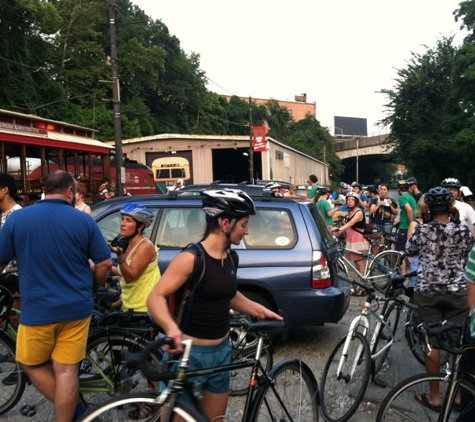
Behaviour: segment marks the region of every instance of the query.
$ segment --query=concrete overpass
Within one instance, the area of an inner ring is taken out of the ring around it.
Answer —
[[[394,145],[384,143],[389,135],[385,134],[371,137],[352,138],[351,139],[335,137],[335,143],[334,150],[337,156],[342,160],[355,157],[370,155],[386,155],[391,153],[394,149]]]

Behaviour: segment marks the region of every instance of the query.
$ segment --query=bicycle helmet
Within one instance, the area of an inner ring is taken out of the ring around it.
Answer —
[[[417,185],[417,181],[415,177],[410,177],[406,179],[406,183],[408,183],[410,185]]]
[[[460,189],[462,185],[461,186],[461,182],[458,179],[449,177],[451,178],[446,178],[441,182],[440,186],[446,188],[452,187],[453,188]]]
[[[281,185],[275,182],[270,182],[265,185],[264,190],[268,190],[277,189],[275,188],[280,189],[281,187]]]
[[[354,192],[351,192],[346,195],[345,202],[346,202],[349,197],[351,197],[355,198],[356,204],[357,206],[359,203],[359,194],[358,194]]]
[[[362,189],[362,185],[361,184],[357,182],[353,182],[351,185],[351,187],[354,187],[352,188],[356,187],[360,189],[360,190]]]
[[[331,193],[331,190],[329,188],[325,187],[321,187],[320,189],[319,187],[319,192],[322,196],[324,194]]]
[[[152,224],[153,218],[153,213],[146,208],[142,205],[138,203],[131,202],[126,204],[121,208],[120,213],[123,215],[127,215],[131,217],[138,222],[144,224],[146,228]]]
[[[406,180],[399,180],[397,184],[397,188],[401,190],[402,191],[408,191],[410,186],[409,183],[408,184]]]
[[[369,192],[373,193],[374,194],[378,194],[378,191],[377,186],[373,185],[368,185],[366,190]]]
[[[348,185],[344,182],[340,182],[339,187],[345,189],[349,188],[348,187]]]
[[[448,208],[454,199],[451,193],[444,187],[438,187],[432,188],[426,193],[424,197],[424,201],[431,210],[437,207],[444,208],[448,209]]]
[[[240,218],[249,215],[255,215],[256,213],[253,201],[246,193],[240,190],[226,189],[221,190],[210,190],[201,192],[203,205],[203,210],[205,211],[206,215],[212,218],[216,218],[220,216],[224,216]]]

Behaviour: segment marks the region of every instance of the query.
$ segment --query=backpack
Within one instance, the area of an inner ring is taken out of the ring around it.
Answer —
[[[202,247],[197,243],[190,243],[181,250],[191,252],[194,254],[194,262],[193,271],[189,279],[172,295],[168,299],[168,306],[171,314],[179,326],[182,330],[187,325],[189,316],[189,309],[192,303],[195,292],[204,276],[206,268],[205,260]],[[236,251],[231,249],[229,253],[234,267],[235,273],[239,263],[239,257]],[[186,306],[189,301],[188,309],[185,311]]]

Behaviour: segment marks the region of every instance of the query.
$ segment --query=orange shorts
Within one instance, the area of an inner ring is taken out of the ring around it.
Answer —
[[[16,359],[23,364],[30,366],[40,365],[46,362],[51,358],[56,362],[63,364],[76,364],[85,358],[90,317],[84,319],[34,326],[26,326],[20,324],[16,342]]]

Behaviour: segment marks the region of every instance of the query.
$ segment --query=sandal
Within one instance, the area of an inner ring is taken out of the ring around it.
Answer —
[[[156,410],[157,406],[147,403],[141,403],[133,406],[135,407],[133,410],[129,411],[128,416],[133,420],[139,420],[147,418],[151,416]]]
[[[414,397],[416,401],[420,403],[423,406],[435,412],[440,412],[441,410],[441,405],[434,405],[429,402],[427,397],[427,393],[423,393],[419,394],[416,393]]]

